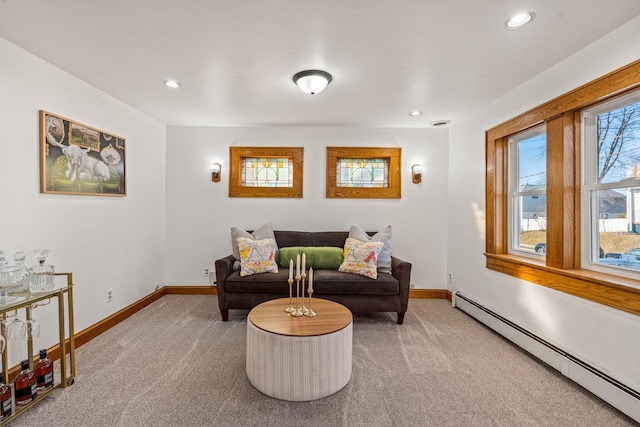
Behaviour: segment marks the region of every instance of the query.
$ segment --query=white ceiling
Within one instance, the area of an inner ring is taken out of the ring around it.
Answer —
[[[431,121],[445,119],[454,121],[474,111],[640,14],[640,0],[228,0],[0,0],[0,36],[156,119],[168,125],[227,126],[308,126],[427,127]],[[293,73],[306,69],[321,69],[332,73],[333,81],[325,91],[313,96],[302,93],[292,82]],[[532,24],[517,30],[506,30],[503,25],[507,17],[529,9],[537,15]],[[172,91],[161,83],[168,78],[182,82],[182,89]],[[425,112],[420,118],[407,116],[414,108]]]

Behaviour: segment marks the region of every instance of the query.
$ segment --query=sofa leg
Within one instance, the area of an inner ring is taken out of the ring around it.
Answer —
[[[220,311],[222,318],[223,321],[228,321],[228,309],[220,309]]]
[[[404,320],[405,312],[397,312],[397,323],[398,325],[402,325]]]

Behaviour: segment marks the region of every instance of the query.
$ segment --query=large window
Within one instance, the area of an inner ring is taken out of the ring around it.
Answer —
[[[587,109],[582,112],[583,120],[583,208],[583,267],[599,270],[601,267],[618,269],[618,273],[640,278],[640,230],[640,92],[636,91]],[[631,273],[620,273],[626,271]]]
[[[527,255],[536,254],[543,255],[546,251],[546,141],[545,126],[543,125],[514,135],[509,140],[509,199],[510,247],[509,252]]]
[[[640,249],[640,221],[640,137],[638,133],[640,102],[640,64],[639,60],[550,101],[486,131],[486,265],[489,269],[625,311],[640,315]],[[545,235],[535,239],[536,244],[544,242],[545,256],[536,256],[524,234],[529,223],[525,198],[540,198],[545,195],[544,221]],[[542,140],[527,132],[535,132],[540,129],[546,143],[546,174],[537,168],[542,164]],[[541,156],[528,173],[528,147]],[[538,181],[532,175],[546,178]]]

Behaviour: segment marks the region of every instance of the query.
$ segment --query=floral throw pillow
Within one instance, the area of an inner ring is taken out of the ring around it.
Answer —
[[[346,238],[343,256],[343,261],[338,271],[362,275],[373,279],[377,279],[377,259],[384,245],[384,242],[362,242],[353,238]]]
[[[244,277],[250,275],[261,273],[269,272],[278,273],[278,268],[275,253],[276,244],[274,239],[269,239],[255,240],[248,238],[241,237],[237,239],[240,256],[241,265],[240,276]]]

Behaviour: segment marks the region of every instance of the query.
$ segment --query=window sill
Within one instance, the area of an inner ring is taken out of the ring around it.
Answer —
[[[486,267],[492,270],[547,287],[633,314],[640,315],[640,281],[609,274],[582,269],[565,270],[546,266],[544,261],[508,254],[495,254],[485,253],[486,259]]]

